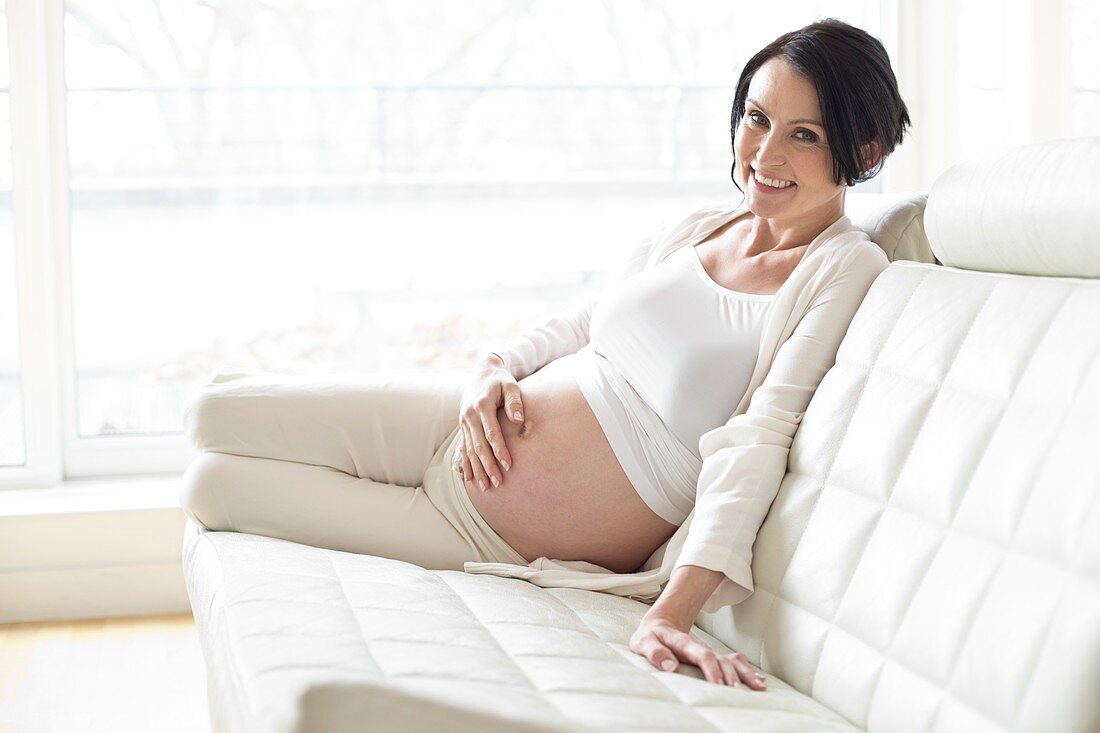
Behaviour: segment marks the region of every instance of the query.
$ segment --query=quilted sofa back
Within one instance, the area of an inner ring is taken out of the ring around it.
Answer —
[[[1100,347],[1100,137],[1031,146],[956,167],[939,178],[930,190],[923,222],[932,251],[943,265],[894,260],[873,284],[797,432],[790,452],[787,474],[754,546],[754,595],[738,606],[699,616],[699,625],[800,690],[869,731],[1100,731]]]

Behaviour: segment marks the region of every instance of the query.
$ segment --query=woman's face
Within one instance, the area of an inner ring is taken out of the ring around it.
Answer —
[[[736,176],[746,196],[746,205],[758,217],[781,220],[838,216],[843,212],[844,185],[835,183],[832,176],[832,158],[824,129],[816,90],[812,82],[800,74],[784,59],[775,56],[760,67],[751,80],[746,99],[745,112],[735,134]],[[765,178],[778,187],[768,185],[759,178]]]

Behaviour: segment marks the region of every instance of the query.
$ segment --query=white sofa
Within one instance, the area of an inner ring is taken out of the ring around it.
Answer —
[[[1040,144],[958,166],[938,178],[926,197],[852,196],[850,214],[891,255],[892,263],[873,285],[805,416],[791,448],[787,474],[754,547],[755,594],[738,606],[699,616],[692,634],[722,652],[740,650],[770,676],[766,693],[710,684],[693,665],[662,673],[626,646],[647,606],[618,596],[570,589],[546,590],[523,581],[451,571],[430,571],[402,562],[187,526],[184,568],[208,671],[211,714],[215,731],[578,731],[1067,731],[1100,731],[1100,336],[1100,138]]]

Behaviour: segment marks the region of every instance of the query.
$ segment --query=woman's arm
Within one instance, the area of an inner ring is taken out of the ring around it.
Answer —
[[[498,357],[517,382],[558,358],[576,352],[589,342],[589,326],[592,313],[600,297],[599,291],[589,290],[578,298],[573,299],[567,307],[553,313],[531,326],[521,334],[492,348],[489,355]]]
[[[658,616],[667,620],[676,628],[686,632],[694,623],[703,605],[722,581],[725,576],[721,572],[693,565],[685,565],[675,569],[661,595],[650,608],[646,615]]]
[[[590,341],[589,326],[592,314],[601,296],[600,291],[590,290],[570,302],[569,306],[553,313],[521,334],[490,349],[489,354],[498,356],[515,379],[519,381],[556,359],[576,352]],[[640,244],[629,255],[613,282],[621,281],[643,270],[651,250],[666,236],[669,227],[663,227],[645,236]]]
[[[700,437],[700,451],[704,462],[698,480],[696,505],[684,545],[676,559],[668,584],[645,616],[631,641],[631,649],[647,657],[656,667],[672,658],[699,665],[709,680],[721,683],[729,665],[709,648],[690,639],[688,632],[701,609],[710,612],[745,600],[752,592],[752,548],[758,531],[785,476],[788,451],[814,392],[831,366],[852,319],[875,278],[889,265],[887,257],[875,244],[854,247],[839,265],[839,272],[810,305],[788,339],[780,346],[765,379],[752,395],[748,409]],[[757,673],[744,671],[747,660],[735,653],[732,664],[751,687]]]
[[[697,497],[690,528],[672,571],[689,564],[719,572],[724,576],[701,609],[710,612],[744,601],[753,591],[751,568],[753,542],[786,473],[788,453],[796,431],[817,388],[835,362],[838,349],[855,314],[870,287],[889,262],[883,251],[867,239],[845,250],[834,277],[822,289],[778,350],[766,377],[752,395],[747,410],[701,436],[699,446],[703,461],[697,485]]]
[[[662,594],[644,616],[629,642],[629,649],[646,657],[654,666],[667,671],[674,671],[682,660],[700,667],[707,681],[737,687],[743,684],[760,691],[767,689],[765,676],[754,668],[742,653],[719,654],[705,644],[691,637],[689,632],[702,605],[723,579],[723,573],[692,565],[675,569]]]

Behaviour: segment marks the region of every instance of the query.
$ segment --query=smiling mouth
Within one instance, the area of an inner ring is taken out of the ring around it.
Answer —
[[[791,188],[798,185],[792,181],[781,179],[774,179],[761,176],[756,169],[750,166],[750,176],[761,186],[773,190],[782,190],[787,188]]]

